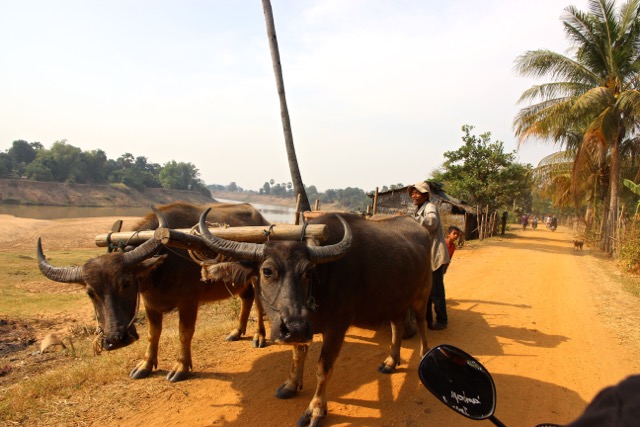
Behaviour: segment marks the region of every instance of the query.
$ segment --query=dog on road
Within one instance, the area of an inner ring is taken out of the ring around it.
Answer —
[[[574,245],[574,251],[582,251],[584,242],[580,240],[575,240],[573,241]]]

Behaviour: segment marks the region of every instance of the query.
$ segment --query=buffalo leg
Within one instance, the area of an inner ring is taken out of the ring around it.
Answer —
[[[391,331],[392,333],[390,349],[390,353],[383,363],[378,367],[378,371],[385,374],[389,374],[395,372],[396,366],[400,365],[400,349],[404,328],[404,322],[407,314],[404,311],[401,316],[391,320]]]
[[[144,359],[138,363],[130,373],[129,376],[135,379],[140,379],[148,377],[155,367],[157,369],[158,359],[158,349],[159,341],[162,330],[163,318],[163,313],[147,308],[146,311],[146,315],[148,322],[148,343]]]
[[[428,288],[429,292],[422,294],[420,298],[414,301],[412,307],[416,315],[417,327],[421,340],[421,345],[420,356],[423,357],[427,353],[429,349],[427,337],[427,328],[426,315],[428,300],[428,296],[430,292],[430,285]]]
[[[317,384],[315,393],[308,407],[299,419],[297,425],[299,427],[309,426],[310,427],[317,427],[327,415],[327,400],[326,393],[328,382],[332,374],[335,361],[339,355],[346,331],[347,330],[327,332],[323,334],[323,343],[316,373]]]
[[[228,341],[236,341],[246,334],[246,330],[253,302],[256,301],[258,321],[258,327],[253,339],[253,346],[260,349],[266,345],[266,334],[264,326],[263,313],[258,304],[258,298],[256,298],[252,287],[249,286],[240,293],[241,303],[241,309],[237,328],[230,332],[226,339]]]
[[[281,399],[287,399],[293,397],[303,386],[303,380],[304,366],[308,352],[309,346],[305,344],[300,344],[298,345],[293,345],[292,354],[293,352],[292,364],[288,379],[284,384],[280,386],[276,392],[275,396]]]
[[[265,313],[261,302],[259,297],[256,294],[254,298],[255,302],[257,319],[257,328],[253,338],[253,346],[256,348],[262,348],[266,346],[266,333],[264,319]]]
[[[179,357],[173,367],[171,371],[167,374],[166,379],[172,382],[177,382],[187,378],[192,367],[191,346],[192,340],[195,330],[195,326],[197,315],[197,303],[179,308],[179,337],[181,345],[181,352]]]

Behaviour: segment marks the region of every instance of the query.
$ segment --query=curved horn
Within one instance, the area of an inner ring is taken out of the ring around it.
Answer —
[[[344,234],[342,240],[334,245],[322,246],[312,246],[308,247],[311,257],[312,262],[320,264],[335,261],[343,257],[350,249],[352,242],[352,234],[351,229],[347,222],[340,215],[336,215],[344,227]]]
[[[229,257],[252,261],[262,261],[264,257],[264,250],[265,246],[261,244],[242,242],[237,242],[220,238],[212,234],[206,225],[205,219],[211,208],[209,208],[202,213],[199,222],[199,230],[205,244],[213,251]]]
[[[62,283],[83,283],[83,278],[82,267],[77,266],[67,267],[54,267],[47,262],[42,250],[41,239],[39,236],[37,243],[37,253],[38,265],[40,270],[44,276],[51,280]]]
[[[152,205],[150,207],[155,214],[158,220],[159,225],[158,228],[167,228],[169,227],[167,218],[164,214]]]
[[[132,250],[123,254],[123,258],[125,265],[131,265],[136,264],[154,255],[162,245],[162,243],[153,238],[148,240],[144,243]],[[165,216],[152,205],[151,208],[158,218],[159,228],[168,228],[168,222]]]

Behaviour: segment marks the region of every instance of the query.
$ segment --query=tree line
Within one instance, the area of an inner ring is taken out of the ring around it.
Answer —
[[[145,156],[135,156],[126,152],[116,159],[109,159],[103,150],[84,151],[69,144],[65,140],[55,141],[48,150],[39,142],[29,142],[22,140],[15,140],[11,147],[0,154],[0,178],[21,178],[45,182],[62,182],[84,184],[110,184],[119,183],[141,191],[147,188],[159,188],[200,191],[208,196],[209,192],[199,175],[199,171],[193,164],[173,161],[163,164],[153,163]]]
[[[315,185],[305,186],[306,195],[310,201],[318,200],[321,206],[327,204],[336,204],[345,209],[356,212],[364,212],[371,200],[365,191],[359,188],[348,187],[344,189],[329,189],[324,192],[318,191]],[[276,183],[275,179],[270,179],[257,191],[244,189],[233,182],[227,185],[214,184],[206,186],[212,191],[221,191],[250,193],[288,199],[294,199],[297,197],[292,182]]]
[[[445,160],[439,168],[431,172],[429,180],[439,182],[446,193],[472,206],[488,207],[490,211],[509,210],[519,214],[525,212],[553,212],[554,208],[550,204],[536,198],[532,190],[532,166],[517,163],[515,152],[505,152],[503,141],[491,141],[491,132],[486,132],[478,136],[472,134],[473,126],[463,125],[462,145],[459,149],[443,153]],[[322,204],[337,204],[342,207],[354,211],[365,212],[367,205],[372,203],[373,191],[367,192],[359,188],[348,187],[344,189],[329,189],[324,192],[319,192],[315,185],[305,186],[306,195],[311,202],[317,200]],[[272,179],[265,182],[259,191],[245,190],[232,181],[229,185],[208,185],[211,191],[246,192],[283,198],[296,198],[294,186],[291,182],[278,183]],[[383,186],[378,191],[383,192],[406,187],[402,182]]]

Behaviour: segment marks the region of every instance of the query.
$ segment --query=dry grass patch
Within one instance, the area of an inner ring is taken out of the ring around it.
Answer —
[[[92,342],[94,337],[86,333],[92,330],[90,325],[69,327],[69,335],[76,334],[73,339],[75,352],[65,351],[41,355],[33,354],[37,348],[37,343],[21,353],[0,359],[0,366],[27,364],[28,368],[9,369],[0,392],[0,424],[37,426],[56,425],[87,425],[87,414],[91,413],[92,424],[101,419],[106,423],[113,420],[114,412],[104,406],[117,400],[122,405],[116,412],[134,408],[141,397],[156,396],[164,390],[176,389],[176,385],[164,380],[164,375],[173,365],[179,351],[177,312],[166,315],[161,339],[158,371],[149,379],[134,381],[127,376],[143,355],[146,347],[146,323],[143,318],[136,326],[142,339],[130,346],[113,352],[104,352],[99,356],[94,356]],[[236,324],[236,313],[239,303],[235,298],[221,302],[205,305],[200,309],[193,346],[194,369],[202,370],[202,354],[211,340],[222,341]],[[254,328],[256,318],[252,316],[250,328]],[[95,411],[106,411],[101,414]]]

